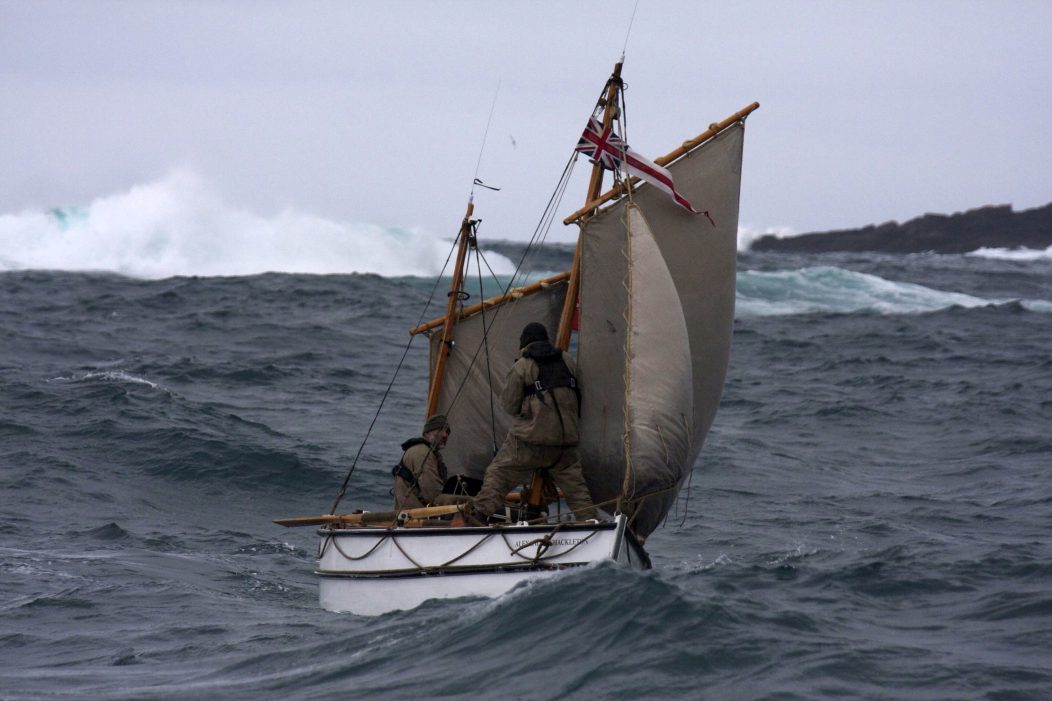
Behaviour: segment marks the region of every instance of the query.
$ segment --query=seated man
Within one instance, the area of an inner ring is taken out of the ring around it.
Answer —
[[[520,356],[508,373],[501,399],[502,408],[514,417],[513,425],[500,449],[486,469],[482,488],[470,507],[465,510],[465,520],[471,525],[480,525],[500,507],[505,493],[514,485],[529,482],[537,469],[546,469],[578,520],[598,518],[584,479],[577,448],[578,442],[579,401],[575,373],[576,368],[572,356],[550,345],[546,328],[541,323],[531,322],[524,328],[520,337]]]
[[[446,415],[436,414],[427,419],[423,428],[422,436],[410,439],[402,444],[403,455],[399,463],[392,471],[394,482],[392,493],[394,497],[394,510],[399,511],[431,505],[439,497],[447,477],[447,469],[440,452],[445,445],[450,434],[450,428]]]

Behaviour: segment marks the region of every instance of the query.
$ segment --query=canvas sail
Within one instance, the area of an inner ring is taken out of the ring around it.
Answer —
[[[689,377],[691,416],[686,450],[668,460],[647,460],[633,467],[633,492],[654,495],[629,506],[635,530],[644,537],[660,525],[675,499],[676,490],[691,470],[719,404],[729,356],[734,311],[738,209],[744,124],[736,123],[668,167],[678,190],[697,207],[708,209],[716,224],[715,228],[706,218],[685,212],[654,187],[641,186],[631,198],[645,219],[675,290],[685,325],[689,352],[686,359],[665,357],[673,332],[659,326],[631,344],[635,355],[651,357],[655,368],[676,377]],[[581,449],[586,478],[596,503],[615,499],[620,495],[626,466],[624,413],[627,389],[645,393],[645,387],[626,388],[625,370],[633,360],[625,355],[630,331],[626,318],[628,306],[626,247],[629,243],[624,199],[591,219],[582,230],[582,259],[578,361],[582,392]],[[642,290],[649,283],[636,271],[635,288]],[[668,424],[661,430],[672,433],[675,427]]]
[[[689,340],[685,317],[670,273],[639,207],[630,204],[625,211],[627,278],[625,404],[626,463],[622,491],[631,505],[641,494],[646,500],[669,501],[682,479],[681,467],[690,456],[693,437],[693,387]],[[647,496],[655,484],[669,484],[667,493]],[[645,476],[644,485],[636,478]]]
[[[564,281],[532,293],[459,321],[454,327],[451,351],[446,361],[443,383],[436,410],[447,414],[453,430],[442,454],[451,474],[458,473],[481,480],[486,467],[511,427],[512,417],[504,412],[499,401],[507,373],[518,357],[520,332],[527,323],[534,321],[544,324],[554,339],[567,288]],[[436,356],[441,343],[440,329],[430,336],[432,375]],[[483,345],[484,331],[488,331],[488,343]]]

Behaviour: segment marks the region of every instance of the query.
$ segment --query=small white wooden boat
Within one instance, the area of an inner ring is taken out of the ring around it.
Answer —
[[[622,514],[607,522],[563,522],[551,524],[520,524],[486,528],[470,527],[383,527],[330,525],[319,530],[320,542],[318,555],[319,595],[321,607],[334,612],[348,612],[360,615],[376,615],[399,609],[412,609],[428,599],[499,596],[527,579],[549,577],[569,569],[609,560],[640,569],[649,567],[649,557],[630,532],[626,532],[626,516]]]
[[[537,481],[523,500],[530,506],[501,525],[467,527],[449,519],[459,507],[438,506],[395,513],[334,515],[354,470],[353,464],[327,515],[276,520],[286,526],[321,525],[317,574],[322,608],[370,615],[413,607],[430,598],[501,595],[523,581],[609,559],[644,569],[650,565],[641,541],[662,523],[692,470],[719,404],[730,353],[735,297],[737,224],[745,118],[760,105],[753,103],[652,162],[632,151],[617,134],[625,131],[620,62],[607,82],[526,253],[546,235],[578,154],[585,153],[593,165],[584,206],[563,220],[581,228],[571,271],[514,287],[522,262],[502,295],[483,296],[473,190],[455,242],[457,253],[444,315],[410,329],[411,338],[426,334],[430,343],[430,381],[424,416],[443,412],[457,428],[441,453],[454,471],[479,481],[513,418],[492,410],[519,349],[516,343],[524,323],[536,321],[556,331],[554,344],[566,351],[575,333],[581,404],[581,457],[584,476],[594,503],[615,515],[609,522],[582,522],[530,517],[548,510]],[[480,272],[477,304],[466,305],[471,256]],[[603,169],[618,172],[615,188],[602,193]]]

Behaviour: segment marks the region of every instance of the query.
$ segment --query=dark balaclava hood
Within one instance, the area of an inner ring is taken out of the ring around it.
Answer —
[[[524,327],[520,336],[519,346],[521,350],[531,343],[539,341],[549,342],[547,330],[543,324],[536,322],[530,322]]]

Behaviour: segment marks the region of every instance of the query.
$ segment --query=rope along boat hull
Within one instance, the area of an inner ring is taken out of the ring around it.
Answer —
[[[610,560],[638,569],[650,568],[649,557],[626,526],[626,516],[618,515],[613,522],[474,528],[321,528],[318,564],[320,606],[326,610],[364,615],[377,615],[395,610],[414,608],[429,599],[475,596],[497,597],[526,580],[548,577],[567,569]]]

